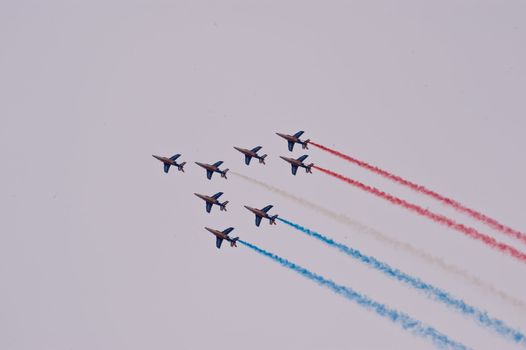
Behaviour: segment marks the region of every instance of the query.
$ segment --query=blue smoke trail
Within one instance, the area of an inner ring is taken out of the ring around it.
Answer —
[[[489,328],[506,337],[518,343],[522,343],[526,346],[526,337],[518,330],[509,327],[501,320],[491,317],[487,313],[465,303],[463,300],[455,298],[445,291],[439,288],[424,282],[418,278],[409,275],[378,260],[373,257],[362,254],[360,251],[347,246],[306,228],[282,218],[277,218],[282,222],[341,251],[342,252],[389,276],[409,285],[414,288],[422,291],[434,299],[458,310],[464,314],[471,317],[478,323]]]
[[[451,349],[464,350],[469,348],[460,343],[450,339],[449,337],[433,328],[422,323],[406,314],[390,308],[383,304],[375,301],[359,293],[348,287],[336,284],[336,283],[306,269],[287,260],[242,240],[238,240],[238,242],[267,257],[311,280],[316,282],[321,285],[326,287],[365,308],[374,311],[379,315],[386,318],[395,323],[400,325],[402,328],[425,338],[430,338],[438,347]]]

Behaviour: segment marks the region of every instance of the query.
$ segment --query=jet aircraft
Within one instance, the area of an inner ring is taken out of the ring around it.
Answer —
[[[301,144],[303,149],[308,149],[308,144],[311,140],[309,139],[302,141],[299,137],[305,132],[303,131],[299,131],[293,135],[284,134],[280,133],[275,133],[279,136],[287,140],[288,144],[288,147],[289,151],[293,151],[294,144],[297,143]]]
[[[219,206],[221,211],[226,211],[226,205],[228,204],[228,200],[222,203],[220,203],[218,199],[223,193],[224,192],[218,192],[212,196],[208,196],[196,193],[193,194],[202,199],[206,202],[206,210],[209,214],[214,204]]]
[[[216,172],[220,173],[223,178],[227,179],[226,173],[227,173],[229,169],[228,168],[224,170],[223,171],[219,169],[219,167],[223,162],[224,161],[219,161],[211,165],[206,163],[194,162],[205,169],[206,169],[208,179],[211,180],[213,173]]]
[[[299,166],[305,168],[307,174],[308,173],[312,173],[311,167],[314,166],[314,163],[307,165],[302,162],[308,157],[308,155],[304,155],[296,159],[281,156],[279,157],[291,164],[292,175],[296,175]]]
[[[175,166],[177,167],[179,171],[183,171],[184,173],[184,168],[183,168],[186,163],[187,162],[183,162],[179,164],[175,161],[182,155],[178,154],[177,154],[169,158],[155,155],[151,155],[155,158],[164,163],[164,173],[168,173],[170,166]]]
[[[243,206],[250,211],[255,214],[255,223],[259,228],[262,218],[265,218],[269,220],[269,224],[272,225],[272,224],[276,225],[275,221],[278,217],[278,215],[269,216],[268,211],[274,206],[270,205],[269,205],[261,209],[254,208],[247,206]]]
[[[232,238],[231,238],[227,235],[235,228],[231,227],[230,227],[222,231],[205,227],[206,231],[207,230],[216,236],[216,246],[219,250],[223,241],[224,240],[228,240],[226,241],[230,242],[231,247],[237,247],[236,242],[239,238],[240,237]]]
[[[259,160],[259,163],[265,164],[265,160],[264,160],[267,155],[267,154],[260,156],[256,153],[263,147],[259,146],[258,146],[250,150],[234,146],[234,148],[245,155],[245,165],[249,165],[252,158],[255,158]]]

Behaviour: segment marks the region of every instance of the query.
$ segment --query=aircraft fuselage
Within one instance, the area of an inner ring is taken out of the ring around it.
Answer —
[[[158,156],[156,155],[152,155],[153,157],[166,164],[171,164],[169,165],[177,166],[177,162],[167,157]]]
[[[279,136],[289,141],[297,143],[301,143],[301,142],[299,138],[300,137],[296,137],[292,135],[290,135],[279,133],[275,133]]]
[[[259,209],[250,207],[248,206],[243,206],[247,209],[253,213],[257,216],[264,218],[270,219],[270,217],[267,212],[265,212]]]
[[[216,172],[220,174],[222,178],[227,178],[227,176],[226,175],[229,169],[222,170],[218,167],[223,163],[223,161],[219,161],[213,164],[208,164],[204,163],[196,162],[195,163],[206,170],[207,177],[210,181],[211,180],[213,173]]]
[[[213,234],[217,237],[227,241],[231,243],[231,245],[235,246],[235,240],[230,238],[228,235],[218,230],[205,227],[206,230]]]
[[[212,228],[205,227],[206,231],[207,230],[216,236],[223,239],[228,240],[226,241],[231,241],[231,239],[227,235],[220,231],[215,229],[210,229]]]
[[[308,144],[310,141],[310,139],[304,140],[300,139],[301,135],[303,135],[304,131],[300,131],[293,135],[284,134],[280,133],[275,133],[279,136],[283,138],[287,141],[289,151],[293,151],[294,146],[296,143],[301,144],[303,149],[308,149]]]
[[[219,168],[216,166],[209,164],[197,162],[194,162],[198,165],[202,167],[207,170],[209,170],[215,172],[220,172]]]
[[[207,202],[214,204],[219,204],[219,203],[218,199],[208,196],[196,193],[193,194],[200,198],[206,201]]]
[[[296,166],[301,167],[306,167],[306,165],[302,162],[296,159],[292,158],[284,157],[285,156],[280,156],[280,158]]]
[[[280,156],[280,158],[291,164],[292,170],[292,174],[296,176],[297,169],[300,167],[305,169],[307,173],[312,173],[311,169],[314,164],[312,163],[308,165],[306,165],[303,161],[307,158],[307,154],[297,159]]]
[[[250,150],[234,146],[235,149],[244,154],[255,158],[259,158],[259,157],[256,152],[254,152]]]

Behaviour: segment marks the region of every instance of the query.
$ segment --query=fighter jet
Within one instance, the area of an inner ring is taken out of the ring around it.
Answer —
[[[292,135],[277,133],[276,134],[281,137],[287,140],[288,144],[288,147],[289,151],[293,151],[294,144],[297,143],[301,144],[303,149],[308,149],[308,143],[310,142],[310,138],[304,141],[300,140],[300,136],[305,132],[303,131],[298,131],[298,132],[293,135]]]
[[[240,237],[232,238],[231,238],[227,235],[235,228],[231,227],[230,227],[222,231],[205,227],[206,231],[207,230],[216,236],[216,246],[219,250],[223,241],[224,240],[228,240],[226,241],[230,242],[231,247],[237,247],[236,242],[239,238]]]
[[[227,179],[226,173],[227,173],[229,169],[221,170],[220,171],[219,166],[224,162],[222,161],[218,161],[212,165],[204,163],[196,162],[195,163],[200,166],[207,170],[207,177],[210,181],[211,180],[213,173],[216,172],[220,173],[223,178]]]
[[[272,224],[276,225],[275,221],[278,217],[278,215],[268,216],[268,211],[274,206],[270,205],[269,205],[261,209],[254,208],[247,206],[243,206],[250,211],[255,214],[255,223],[259,228],[262,218],[265,218],[269,220],[269,224],[272,225]]]
[[[263,147],[259,146],[258,146],[250,150],[234,146],[234,148],[245,155],[245,163],[248,167],[252,158],[253,157],[259,160],[259,163],[265,164],[265,160],[264,160],[267,155],[267,154],[260,156],[256,153]]]
[[[308,155],[304,155],[296,159],[281,156],[279,157],[291,164],[292,172],[293,175],[296,175],[299,166],[305,168],[307,174],[308,173],[312,173],[311,167],[314,166],[314,163],[308,164],[310,165],[306,165],[302,162],[308,157]]]
[[[226,205],[228,204],[228,200],[222,203],[220,203],[218,199],[223,193],[224,192],[218,192],[212,196],[208,196],[196,193],[193,194],[202,199],[206,202],[206,210],[209,214],[214,204],[219,206],[221,211],[226,211]]]
[[[183,162],[179,164],[175,160],[181,156],[180,154],[177,154],[169,158],[155,155],[151,155],[155,158],[164,163],[164,173],[168,173],[170,166],[175,166],[177,167],[179,171],[183,171],[184,172],[183,168],[186,163],[187,162]]]

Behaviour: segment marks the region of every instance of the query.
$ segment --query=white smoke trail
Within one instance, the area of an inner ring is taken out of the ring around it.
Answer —
[[[488,292],[497,296],[516,307],[521,308],[523,312],[526,312],[526,303],[508,294],[503,291],[471,274],[457,266],[446,263],[443,259],[432,255],[408,243],[397,240],[386,235],[379,231],[357,221],[352,219],[345,215],[334,212],[314,203],[290,193],[284,190],[248,176],[232,171],[232,174],[246,181],[259,186],[265,189],[313,210],[329,218],[352,228],[358,232],[367,234],[377,240],[410,254],[461,278],[474,285],[487,291]]]

